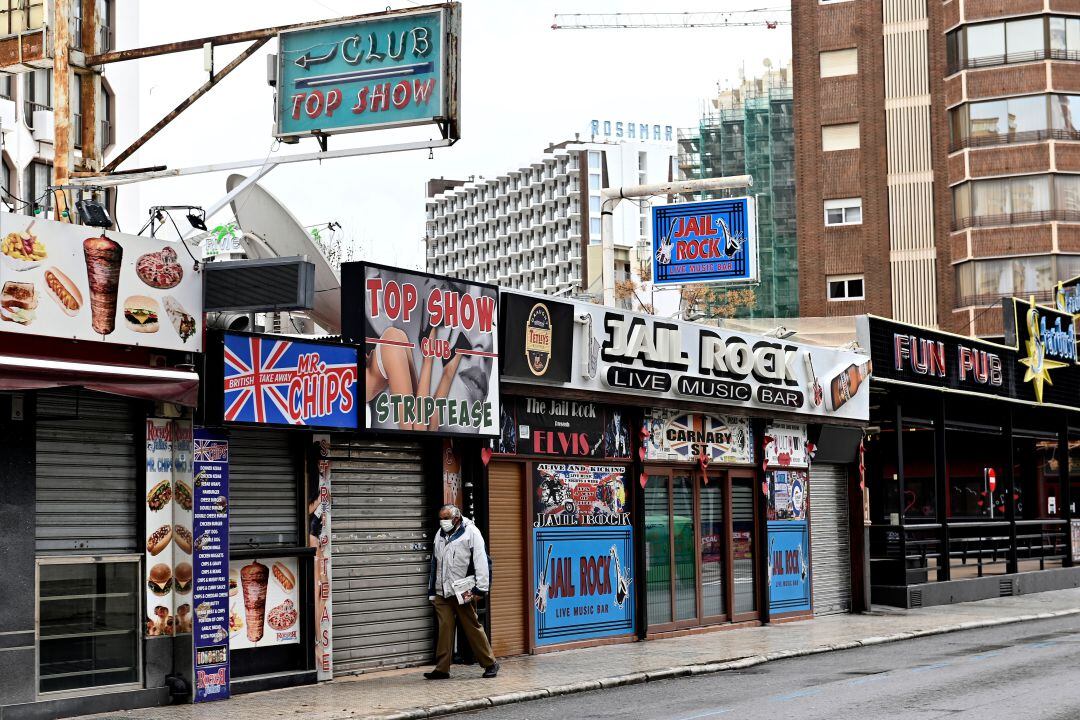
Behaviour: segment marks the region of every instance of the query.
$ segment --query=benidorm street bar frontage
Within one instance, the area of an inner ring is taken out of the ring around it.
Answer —
[[[1008,300],[1005,317],[1012,331],[1003,345],[902,324],[875,317],[859,317],[859,342],[870,351],[874,368],[870,399],[871,424],[866,447],[866,483],[870,494],[872,602],[907,607],[919,607],[1080,586],[1075,505],[1080,495],[1080,369],[1077,365],[1072,316]]]

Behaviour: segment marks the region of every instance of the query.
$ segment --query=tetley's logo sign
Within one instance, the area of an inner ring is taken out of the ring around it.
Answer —
[[[756,402],[794,409],[801,408],[807,400],[798,374],[804,366],[803,351],[798,346],[762,339],[747,339],[737,335],[723,334],[705,327],[687,327],[679,324],[608,312],[604,320],[605,338],[601,349],[603,361],[613,364],[606,370],[605,381],[609,387],[638,392],[665,393],[674,390],[678,395],[743,403]],[[683,331],[697,333],[694,359],[684,345]]]

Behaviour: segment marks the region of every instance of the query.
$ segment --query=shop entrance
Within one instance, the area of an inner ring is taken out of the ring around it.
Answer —
[[[527,650],[526,581],[524,574],[526,540],[522,514],[526,501],[523,463],[493,462],[489,467],[489,553],[492,559],[492,584],[490,598],[491,628],[491,641],[494,654],[498,657],[524,654]]]
[[[754,560],[757,516],[752,471],[703,472],[694,468],[647,467],[645,494],[646,583],[648,633],[656,633],[714,624],[755,620],[760,616]]]

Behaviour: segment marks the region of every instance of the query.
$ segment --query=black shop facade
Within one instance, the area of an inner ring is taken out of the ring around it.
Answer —
[[[873,602],[916,607],[1080,586],[1080,570],[1076,567],[1080,536],[1076,508],[1080,484],[1080,370],[1077,366],[1073,315],[1012,298],[1004,303],[1006,342],[993,343],[872,317],[859,318],[859,342],[871,352],[875,369],[870,396],[871,427],[866,446],[866,484],[869,492],[871,581]]]
[[[497,654],[507,655],[631,641],[743,624],[749,625],[852,608],[850,544],[836,548],[835,536],[849,532],[848,511],[839,514],[837,497],[847,497],[866,413],[867,357],[850,352],[728,332],[711,327],[530,294],[502,292],[501,432],[485,455],[490,547],[494,570],[490,612],[492,642]],[[810,507],[821,496],[821,535],[834,538],[816,557]],[[815,465],[829,469],[815,495]],[[820,561],[822,583],[810,571]]]

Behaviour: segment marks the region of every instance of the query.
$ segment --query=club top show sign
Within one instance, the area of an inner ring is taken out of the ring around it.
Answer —
[[[447,3],[439,7],[411,12],[390,11],[373,15],[368,18],[281,33],[278,57],[275,137],[290,138],[432,123],[445,124],[444,134],[457,138],[458,84],[457,80],[460,13],[459,3]]]

